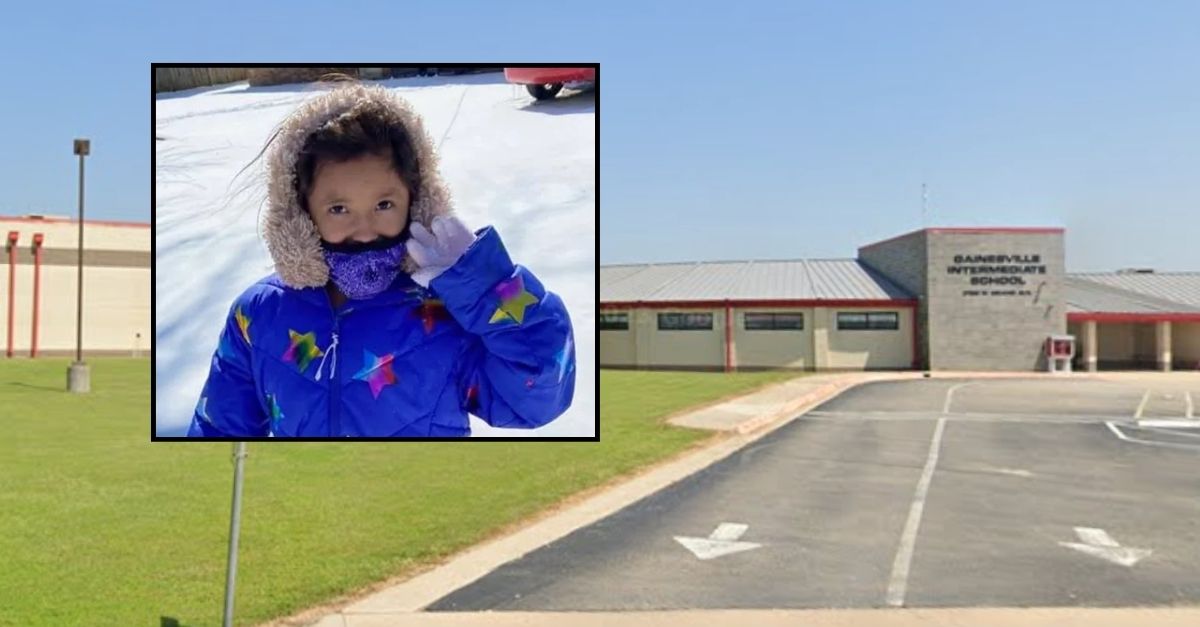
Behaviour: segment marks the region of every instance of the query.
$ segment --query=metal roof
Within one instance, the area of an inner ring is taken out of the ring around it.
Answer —
[[[1074,276],[1067,276],[1065,288],[1066,300],[1069,312],[1134,313],[1146,314],[1163,313],[1181,313],[1200,312],[1200,308],[1176,301],[1157,297]]]
[[[1083,281],[1117,290],[1113,293],[1124,294],[1143,299],[1149,299],[1173,307],[1175,311],[1189,312],[1200,311],[1200,272],[1164,272],[1138,273],[1083,273],[1069,275],[1070,279],[1077,281]]]
[[[854,259],[692,262],[600,266],[601,302],[667,302],[725,300],[877,300],[910,299],[916,298],[882,275]],[[1068,274],[1064,285],[1068,310],[1074,312],[1151,313],[1200,313],[1200,272],[1170,273],[1086,273]]]
[[[826,260],[734,261],[601,266],[601,302],[626,302],[635,301],[666,302],[712,300],[879,300],[910,299],[914,297],[888,279],[854,259]]]

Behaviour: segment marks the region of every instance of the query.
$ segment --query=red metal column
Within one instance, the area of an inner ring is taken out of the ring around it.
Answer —
[[[912,318],[912,344],[911,367],[915,370],[921,368],[921,362],[919,350],[920,345],[919,332],[919,305],[913,305],[910,310]]]
[[[725,305],[725,372],[731,372],[732,368],[732,316],[730,304],[726,300]]]
[[[37,353],[38,322],[39,318],[40,292],[40,272],[42,248],[44,237],[43,233],[34,233],[34,240],[35,267],[34,282],[33,303],[32,322],[32,332],[30,354],[30,358],[35,358]]]
[[[7,333],[7,357],[11,358],[13,354],[14,307],[16,248],[19,235],[18,231],[10,231],[7,237],[9,257],[8,310]]]

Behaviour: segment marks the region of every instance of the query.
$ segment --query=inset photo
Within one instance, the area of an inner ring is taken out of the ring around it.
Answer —
[[[597,238],[598,66],[421,65],[387,66],[206,66],[153,64],[155,401],[151,439],[455,439],[468,437],[598,439],[594,334]]]

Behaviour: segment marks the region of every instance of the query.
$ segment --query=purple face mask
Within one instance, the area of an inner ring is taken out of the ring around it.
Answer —
[[[400,264],[406,250],[402,234],[392,238],[383,238],[371,243],[332,244],[322,241],[323,254],[330,269],[331,279],[344,295],[350,299],[361,300],[374,296],[385,290],[395,279],[400,271]]]

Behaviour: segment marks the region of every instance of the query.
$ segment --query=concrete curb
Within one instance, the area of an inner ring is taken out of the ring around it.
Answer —
[[[798,398],[774,413],[769,413],[744,421],[736,427],[735,431],[740,434],[745,434],[753,432],[776,421],[783,420],[801,413],[801,409],[809,405],[816,405],[835,396],[851,386],[838,382],[832,382],[823,385]]]

